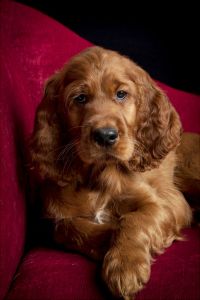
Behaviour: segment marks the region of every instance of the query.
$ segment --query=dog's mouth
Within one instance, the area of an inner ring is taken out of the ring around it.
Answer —
[[[128,162],[130,158],[132,153],[128,148],[127,150],[128,146],[123,145],[123,147],[118,146],[118,145],[111,147],[99,147],[94,144],[85,144],[85,142],[83,146],[83,143],[80,148],[79,146],[78,153],[78,154],[80,158],[84,163],[101,165],[99,164],[118,164],[123,163],[123,164]]]
[[[115,154],[111,153],[104,153],[106,154],[102,154],[102,158],[101,158],[104,162],[111,163],[117,163],[122,160],[119,159],[121,158],[118,158]]]

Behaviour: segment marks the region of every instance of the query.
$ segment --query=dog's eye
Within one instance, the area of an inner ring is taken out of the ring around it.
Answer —
[[[75,97],[74,96],[74,100],[78,103],[81,103],[82,104],[86,102],[87,98],[85,94],[81,94]]]
[[[116,94],[116,99],[119,101],[121,101],[125,99],[127,95],[127,92],[123,91],[124,90],[119,90]]]

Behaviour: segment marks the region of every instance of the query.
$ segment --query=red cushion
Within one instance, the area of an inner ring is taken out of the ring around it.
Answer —
[[[100,280],[100,268],[94,263],[79,255],[66,253],[48,249],[33,249],[25,258],[21,266],[16,275],[15,281],[7,300],[48,300],[74,300],[78,299],[85,300],[95,300],[112,299]],[[187,241],[175,242],[165,253],[158,257],[152,268],[152,273],[151,278],[145,289],[136,296],[136,300],[156,300],[154,299],[171,300],[179,299],[184,300],[195,300],[200,299],[200,290],[199,286],[200,266],[199,268],[200,256],[199,250],[200,248],[200,228],[184,230]]]
[[[0,198],[0,271],[1,276],[0,285],[0,300],[4,296],[13,278],[13,283],[10,287],[9,299],[21,300],[30,299],[100,299],[111,298],[107,296],[99,281],[93,278],[99,271],[96,265],[83,257],[53,250],[43,249],[35,249],[26,255],[20,267],[20,260],[24,246],[26,226],[25,187],[27,175],[25,162],[23,158],[26,141],[32,129],[35,109],[41,98],[43,82],[57,69],[74,54],[91,45],[57,22],[30,8],[15,2],[2,1],[0,12],[1,22],[0,40],[4,42],[0,46],[1,62],[1,97],[0,108],[1,116],[0,120],[1,124],[0,131],[1,140],[0,155],[2,161],[0,178],[2,187]],[[153,267],[152,276],[147,288],[138,295],[139,299],[197,299],[199,295],[199,286],[197,282],[199,269],[200,258],[197,250],[200,240],[196,229],[189,231],[189,242],[176,242],[165,254],[160,256]],[[161,84],[164,88],[180,114],[185,129],[196,132],[200,132],[199,116],[200,108],[200,97],[176,90]],[[19,264],[19,271],[14,278],[14,274]]]
[[[177,241],[172,244],[163,254],[158,257],[155,262],[152,266],[152,272],[150,280],[147,285],[145,289],[140,292],[137,296],[135,300],[158,300],[156,299],[165,300],[195,300],[200,299],[200,288],[199,284],[200,280],[200,228],[194,228],[190,229],[184,230],[185,241]]]
[[[27,254],[16,275],[15,281],[7,300],[37,300],[45,300],[49,299],[54,300],[70,300],[74,299],[87,300],[103,300],[105,296],[105,292],[97,276],[99,270],[96,264],[77,254],[71,254],[54,250],[41,248],[43,249],[35,249]]]

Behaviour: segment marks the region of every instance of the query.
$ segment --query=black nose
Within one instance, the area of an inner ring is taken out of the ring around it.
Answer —
[[[111,146],[116,142],[118,135],[118,133],[116,129],[114,128],[98,128],[93,131],[93,138],[96,143],[101,146]]]

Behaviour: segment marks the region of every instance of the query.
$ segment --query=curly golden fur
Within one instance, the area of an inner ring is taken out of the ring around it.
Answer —
[[[102,276],[113,294],[127,299],[143,288],[150,276],[150,267],[153,254],[160,253],[176,239],[181,239],[181,229],[191,223],[191,211],[182,194],[178,191],[173,182],[174,170],[176,162],[175,150],[180,141],[182,131],[179,117],[165,95],[145,71],[127,58],[115,52],[98,47],[91,47],[74,57],[59,71],[48,80],[43,98],[37,110],[34,129],[30,144],[31,164],[40,181],[44,203],[45,216],[54,220],[55,228],[54,236],[56,241],[63,244],[67,249],[77,250],[95,259],[103,259]]]

